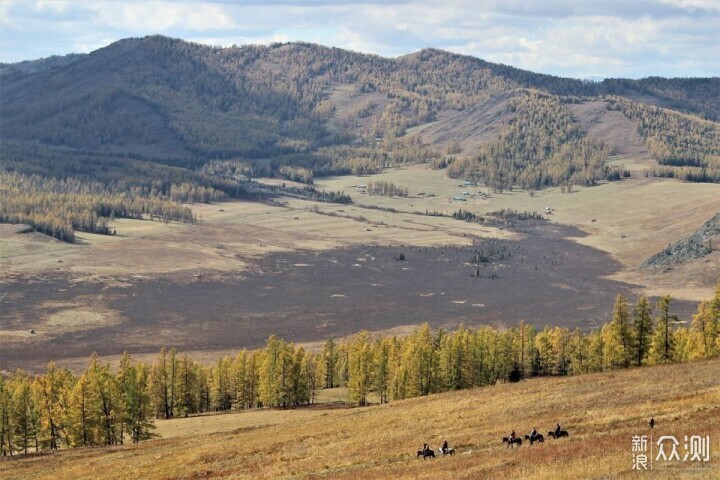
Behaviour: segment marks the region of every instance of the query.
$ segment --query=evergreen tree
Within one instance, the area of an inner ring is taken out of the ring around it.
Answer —
[[[322,353],[323,363],[323,369],[325,373],[325,388],[333,388],[337,386],[335,376],[335,371],[338,358],[334,340],[331,338],[325,342]]]
[[[629,313],[627,299],[621,295],[617,295],[613,311],[613,318],[611,322],[602,327],[603,341],[603,348],[604,364],[608,367],[612,368],[629,366],[632,356],[632,346]]]
[[[645,361],[649,348],[653,330],[652,313],[652,308],[649,303],[647,298],[643,295],[638,300],[633,313],[633,355],[637,366],[642,365]]]
[[[43,448],[54,450],[59,448],[64,435],[64,427],[67,415],[67,397],[75,380],[71,372],[67,368],[59,369],[54,362],[50,362],[44,375],[37,376],[32,384],[40,417],[41,444]]]
[[[649,359],[651,364],[666,363],[672,361],[674,354],[674,337],[672,328],[672,324],[677,321],[677,317],[669,315],[669,311],[671,300],[671,296],[667,295],[662,297],[658,300],[656,308],[658,313],[655,329],[652,336],[649,354]]]
[[[374,354],[370,337],[368,333],[364,331],[355,335],[349,345],[349,368],[348,389],[350,398],[359,405],[363,406],[367,404],[367,398],[373,383]]]
[[[38,431],[39,415],[33,397],[30,381],[26,374],[21,371],[17,371],[10,382],[12,389],[12,434],[14,447],[27,454],[29,449],[34,447],[35,451],[39,451]]]

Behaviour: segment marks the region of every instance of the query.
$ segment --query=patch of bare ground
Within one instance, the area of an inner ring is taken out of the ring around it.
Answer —
[[[526,228],[512,240],[475,238],[473,245],[437,247],[385,246],[352,247],[325,251],[280,252],[254,259],[253,268],[237,273],[180,276],[173,274],[128,278],[125,283],[111,286],[101,281],[74,281],[72,276],[57,274],[40,281],[28,278],[3,285],[7,296],[1,301],[5,320],[13,330],[36,328],[44,334],[7,342],[0,355],[0,363],[7,368],[22,367],[36,371],[47,361],[86,356],[95,351],[102,355],[119,355],[124,349],[137,354],[157,352],[164,345],[186,351],[214,351],[258,347],[270,334],[278,333],[291,342],[309,342],[347,335],[362,329],[376,331],[427,322],[436,327],[456,328],[461,322],[470,325],[514,325],[522,319],[533,324],[591,328],[608,320],[616,293],[634,296],[637,286],[604,279],[616,271],[619,265],[602,252],[565,238],[580,234],[569,227],[542,224]],[[70,316],[82,308],[66,303],[77,303],[79,298],[97,299],[95,312],[117,311],[103,323],[81,322],[46,334],[36,320],[43,311]],[[673,312],[686,317],[696,305],[677,301]],[[479,253],[488,260],[478,266],[473,260]],[[118,324],[108,321],[115,318],[122,319]]]
[[[334,113],[328,120],[326,124],[331,131],[342,132],[349,128],[355,131],[367,131],[377,117],[390,102],[386,95],[378,92],[360,92],[358,86],[353,84],[340,84],[329,87],[326,93],[327,101],[334,105]]]
[[[420,137],[424,143],[437,146],[456,144],[462,154],[471,155],[483,144],[496,139],[508,121],[514,115],[508,109],[508,103],[513,94],[508,92],[490,98],[478,104],[457,112],[444,112],[437,121],[410,129],[406,135]]]
[[[168,478],[299,479],[474,479],[529,478],[541,480],[591,478],[715,479],[720,468],[720,376],[720,360],[709,361],[644,368],[573,377],[533,379],[527,381],[435,395],[362,408],[305,408],[294,410],[262,410],[160,422],[160,430],[169,438],[110,448],[79,449],[0,462],[0,477],[16,479],[164,479]],[[684,435],[710,436],[709,461],[653,461],[650,472],[634,472],[632,442],[634,435],[647,435],[653,457],[658,454],[656,442],[661,435],[671,435],[679,439],[678,454],[684,455]],[[544,434],[558,423],[569,432],[569,437],[507,449],[500,440],[512,430],[522,435],[534,427]],[[424,442],[437,449],[445,438],[456,450],[455,455],[422,461],[415,454]],[[646,425],[651,415],[657,422],[652,432]]]
[[[578,123],[580,129],[611,148],[613,163],[621,164],[627,169],[639,175],[645,169],[657,163],[651,158],[643,138],[638,134],[637,129],[620,111],[613,111],[607,110],[607,102],[601,101],[590,101],[588,102],[565,104],[573,117],[574,121]]]

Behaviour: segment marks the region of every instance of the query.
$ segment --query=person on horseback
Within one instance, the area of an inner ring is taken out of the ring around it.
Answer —
[[[422,453],[424,455],[426,455],[429,449],[429,447],[427,443],[425,443],[423,444]]]
[[[444,440],[444,441],[441,448],[443,454],[447,454],[448,452],[448,444],[447,440]]]
[[[537,435],[537,431],[535,427],[534,426],[530,434],[530,439],[533,440],[535,439]]]
[[[560,434],[561,430],[561,428],[558,422],[557,425],[557,427],[555,431],[555,435],[556,439]]]
[[[515,440],[516,436],[515,432],[516,431],[512,430],[509,439],[510,439],[510,443]]]

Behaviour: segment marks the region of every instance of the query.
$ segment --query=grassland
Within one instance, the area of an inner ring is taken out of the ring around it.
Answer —
[[[339,408],[335,403],[294,410],[264,410],[163,421],[158,428],[165,438],[136,445],[66,451],[53,454],[0,462],[0,477],[10,479],[149,479],[190,478],[273,479],[375,479],[398,478],[416,479],[587,478],[677,478],[716,479],[720,470],[720,359],[710,361],[645,368],[575,377],[538,379],[360,408]],[[710,463],[654,462],[653,472],[632,472],[631,436],[650,434],[656,439],[661,435],[673,435],[682,442],[684,435],[711,435]],[[543,444],[507,450],[499,440],[512,429],[522,434],[534,426],[546,433],[558,422],[571,433],[569,439],[548,440]],[[415,458],[415,452],[425,441],[436,449],[445,438],[458,450],[455,456],[425,461]],[[650,415],[656,419],[657,425],[651,433],[646,426]]]
[[[381,330],[426,321],[451,328],[460,320],[470,325],[525,321],[588,327],[608,320],[610,300],[591,295],[567,297],[566,285],[611,297],[618,293],[658,295],[668,294],[687,303],[677,313],[687,319],[693,303],[711,296],[720,271],[720,252],[667,269],[639,269],[643,260],[694,231],[720,209],[720,185],[639,177],[564,194],[552,187],[530,194],[518,190],[497,194],[480,187],[470,187],[422,164],[362,177],[329,177],[316,180],[320,188],[350,192],[355,203],[347,206],[283,198],[283,206],[244,202],[193,205],[201,223],[193,225],[120,219],[112,224],[118,235],[108,236],[79,233],[77,244],[67,244],[16,226],[0,225],[0,300],[4,312],[0,340],[6,348],[0,354],[0,370],[13,368],[42,369],[46,359],[34,356],[39,352],[58,360],[80,358],[82,363],[92,351],[111,356],[110,347],[121,345],[136,354],[154,353],[164,344],[195,352],[225,352],[259,345],[271,332],[258,332],[256,325],[288,329],[300,336],[288,338],[300,342],[321,340],[334,333],[344,335],[362,328]],[[593,250],[578,251],[554,240],[507,229],[424,214],[438,212],[448,215],[461,208],[479,214],[504,209],[544,212],[546,205],[554,209],[549,221],[579,227],[586,235],[570,235],[567,240],[607,252],[610,257]],[[464,265],[472,255],[460,251],[470,249],[489,238],[512,242],[525,264],[498,264],[512,283],[484,283],[471,293]],[[410,188],[409,197],[368,196],[355,186],[378,180]],[[413,262],[424,258],[431,263],[406,265],[414,275],[403,280],[399,271],[387,277],[394,249],[414,250]],[[454,304],[421,306],[430,289],[439,295],[446,291],[464,295],[467,305],[484,304],[482,311]],[[513,307],[521,296],[531,294],[540,308],[528,313]],[[381,255],[373,265],[352,261],[342,268],[345,252],[355,249],[366,261]],[[541,278],[523,268],[544,265],[556,278]],[[312,281],[326,286],[301,296],[297,287]],[[272,297],[280,283],[296,294]],[[203,336],[187,330],[203,317]],[[477,193],[460,202],[451,199],[463,191]],[[289,319],[305,315],[307,323],[290,326]],[[239,296],[230,293],[233,285],[250,290]],[[337,300],[349,292],[365,301]],[[234,337],[220,331],[221,326],[237,333]],[[322,279],[329,274],[337,276],[332,283]],[[360,250],[385,247],[386,252]],[[427,250],[437,248],[435,259]]]
[[[630,179],[586,188],[576,186],[571,194],[561,193],[560,188],[549,188],[535,192],[532,197],[525,191],[516,190],[500,194],[489,192],[486,188],[463,186],[462,181],[446,177],[443,171],[432,170],[424,165],[415,165],[400,169],[389,169],[380,174],[362,177],[331,177],[315,182],[323,189],[348,191],[359,206],[376,206],[404,211],[438,211],[447,215],[461,208],[477,214],[484,214],[502,209],[544,213],[546,206],[554,210],[547,218],[551,221],[578,227],[588,235],[573,240],[609,253],[626,267],[613,278],[643,286],[648,294],[668,293],[678,298],[696,301],[711,295],[720,267],[720,253],[715,253],[677,269],[670,275],[660,272],[638,270],[642,262],[670,244],[687,237],[720,210],[720,185],[685,183],[672,180],[646,178],[637,172]],[[382,180],[410,187],[410,198],[362,195],[354,185]],[[488,193],[490,196],[464,196],[466,201],[453,200],[454,196],[460,195],[463,191]],[[418,192],[435,195],[418,197]]]

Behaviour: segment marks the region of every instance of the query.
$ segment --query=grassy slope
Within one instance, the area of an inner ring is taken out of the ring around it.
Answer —
[[[0,477],[16,479],[179,478],[338,478],[342,479],[429,478],[637,478],[631,468],[631,436],[648,433],[646,423],[651,414],[657,419],[655,438],[665,433],[682,439],[683,434],[711,435],[711,462],[657,467],[647,478],[717,478],[720,472],[720,360],[665,366],[577,377],[541,379],[403,401],[369,408],[322,410],[315,408],[286,411],[259,411],[166,422],[161,425],[165,435],[185,435],[132,446],[76,450],[0,463]],[[499,439],[513,428],[520,433],[535,425],[544,433],[558,421],[570,431],[570,438],[507,451]],[[459,450],[456,456],[425,461],[416,459],[413,453],[425,441],[435,448],[446,438]],[[209,428],[186,428],[195,422],[205,423]]]

